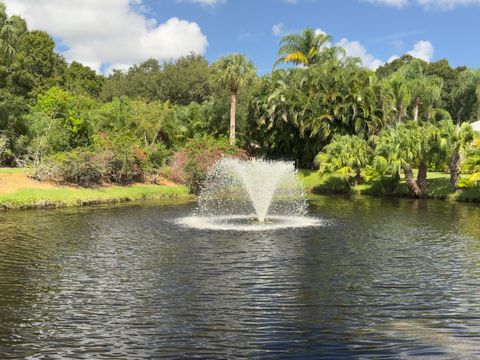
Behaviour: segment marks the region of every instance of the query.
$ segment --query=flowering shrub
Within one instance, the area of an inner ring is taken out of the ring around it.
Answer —
[[[220,159],[224,157],[228,157],[247,158],[245,151],[229,144],[227,139],[218,139],[208,136],[197,136],[187,142],[183,148],[173,154],[169,165],[169,178],[173,181],[179,183],[186,184],[189,188],[191,192],[197,194],[210,168]]]
[[[49,181],[74,183],[83,186],[89,186],[101,182],[103,175],[103,170],[104,166],[102,159],[96,155],[92,150],[79,148],[69,152],[59,152],[46,159],[36,170],[34,177],[40,180]]]
[[[166,163],[167,153],[166,147],[162,144],[156,144],[144,146],[127,134],[112,134],[100,133],[94,140],[94,146],[86,148],[80,148],[67,152],[58,153],[44,160],[41,165],[37,168],[34,176],[40,180],[74,183],[83,186],[90,186],[102,183],[119,183],[123,184],[136,181],[141,181],[145,175],[158,169]]]

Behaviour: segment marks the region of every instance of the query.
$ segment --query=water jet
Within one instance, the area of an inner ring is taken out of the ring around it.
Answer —
[[[182,224],[190,226],[218,230],[270,230],[282,228],[313,226],[318,224],[320,220],[307,217],[307,204],[303,184],[299,181],[293,162],[251,159],[247,160],[225,158],[220,160],[211,168],[203,185],[198,200],[198,205],[194,216],[182,219]]]

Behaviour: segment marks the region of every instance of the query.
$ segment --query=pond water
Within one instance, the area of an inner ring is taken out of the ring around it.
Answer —
[[[316,197],[311,200],[310,215],[324,219],[320,227],[262,232],[215,231],[186,228],[177,224],[176,220],[191,213],[195,204],[172,204],[157,202],[93,208],[0,213],[0,358],[137,358],[182,357],[223,358],[227,357],[286,358],[470,358],[480,357],[480,208],[475,205],[431,201],[385,200],[370,198]]]

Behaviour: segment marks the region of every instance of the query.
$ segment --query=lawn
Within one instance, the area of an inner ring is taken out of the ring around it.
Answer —
[[[27,174],[31,171],[30,170],[29,168],[10,168],[0,167],[0,174]]]
[[[306,170],[299,170],[299,177],[304,184],[307,191],[317,193],[349,193],[361,195],[382,195],[378,191],[375,183],[366,183],[354,186],[349,191],[342,182],[327,176],[321,176],[318,171]],[[427,198],[448,199],[456,201],[461,201],[480,202],[480,187],[476,187],[463,189],[455,193],[451,192],[450,176],[448,173],[436,172],[429,172],[427,179]],[[398,187],[393,195],[400,196],[409,196],[407,185],[402,178]]]
[[[174,186],[144,185],[134,185],[130,186],[120,186],[104,187],[96,189],[78,188],[31,189],[27,188],[21,189],[9,194],[0,195],[0,209],[23,209],[32,208],[55,207],[83,206],[104,203],[112,203],[148,199],[158,199],[180,197],[188,197],[188,191],[186,187],[180,185]]]
[[[188,196],[188,190],[185,186],[179,185],[156,185],[138,184],[127,186],[110,186],[94,188],[86,188],[67,186],[61,186],[51,183],[36,181],[28,177],[29,169],[7,168],[0,168],[0,209],[18,209],[52,207],[59,207],[80,206],[104,203],[112,203],[146,199],[158,199]]]

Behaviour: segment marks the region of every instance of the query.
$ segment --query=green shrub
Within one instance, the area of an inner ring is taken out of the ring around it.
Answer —
[[[34,177],[41,180],[72,183],[87,187],[103,183],[115,183],[124,184],[143,180],[144,176],[150,173],[155,172],[165,164],[168,154],[166,147],[162,144],[155,144],[144,147],[133,137],[126,133],[122,134],[115,133],[111,134],[101,133],[94,138],[94,144],[87,148],[80,148],[67,152],[58,153],[45,159],[35,171]]]
[[[40,180],[44,180],[58,182],[64,182],[77,184],[81,186],[90,186],[98,184],[102,181],[105,165],[102,160],[92,150],[85,148],[81,148],[68,152],[60,152],[48,158],[35,170],[34,177]]]

